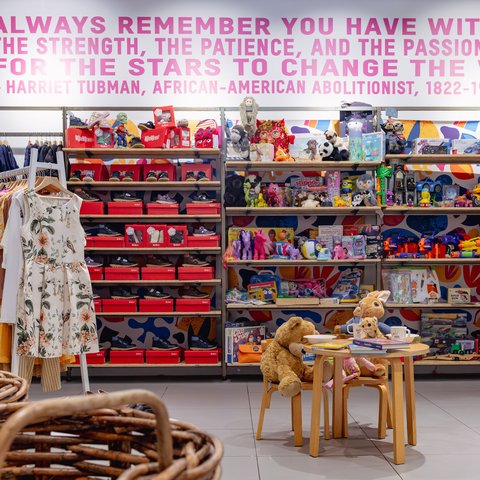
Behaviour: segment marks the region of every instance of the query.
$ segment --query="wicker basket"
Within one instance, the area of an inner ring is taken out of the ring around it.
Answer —
[[[125,480],[218,480],[221,476],[220,463],[223,453],[222,443],[190,424],[175,420],[169,422],[166,408],[157,396],[146,390],[131,390],[122,392],[46,400],[34,403],[0,404],[0,479],[28,478],[41,480],[103,478]],[[150,413],[124,406],[134,404],[147,404],[154,413]]]
[[[7,403],[22,402],[27,400],[28,392],[29,388],[28,384],[26,380],[11,373],[6,371],[0,371],[0,403]]]

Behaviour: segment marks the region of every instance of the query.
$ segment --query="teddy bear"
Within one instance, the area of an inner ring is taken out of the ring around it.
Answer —
[[[359,326],[361,330],[361,337],[365,339],[376,338],[384,338],[384,336],[379,329],[378,324],[378,319],[375,317],[364,317],[359,321]]]
[[[387,301],[390,295],[390,291],[385,290],[383,291],[375,291],[371,292],[359,302],[358,306],[353,310],[353,317],[345,323],[347,324],[335,326],[335,333],[340,334],[345,334],[349,333],[349,325],[355,323],[360,323],[361,319],[365,317],[376,317],[378,321],[384,314],[384,305]],[[390,326],[382,322],[378,322],[378,328],[384,336],[390,333]]]
[[[260,366],[264,378],[273,383],[278,383],[278,389],[282,396],[287,397],[293,397],[301,392],[301,385],[302,381],[313,382],[313,368],[303,364],[302,357],[304,353],[303,346],[303,339],[305,335],[312,335],[316,333],[314,324],[300,317],[294,316],[278,328],[274,338],[268,345],[262,355]],[[332,377],[333,369],[328,363],[325,363],[324,370],[324,379],[328,380]]]

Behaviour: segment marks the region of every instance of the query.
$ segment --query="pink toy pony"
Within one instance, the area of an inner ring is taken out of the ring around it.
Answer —
[[[246,230],[241,230],[240,235],[241,244],[242,248],[242,260],[252,260],[252,244],[251,232]]]
[[[288,245],[286,248],[286,252],[290,260],[299,260],[303,258],[302,253],[301,255],[300,250],[295,248],[292,244],[288,244]]]
[[[273,254],[274,250],[274,248],[273,243],[269,237],[266,237],[266,242],[265,240],[264,247],[265,253],[267,257]]]
[[[338,260],[346,259],[348,257],[347,256],[340,242],[336,242],[333,251],[334,254],[333,259]]]
[[[266,256],[265,248],[265,244],[267,240],[267,238],[263,231],[261,229],[257,229],[259,230],[255,231],[254,238],[254,260],[265,260]]]

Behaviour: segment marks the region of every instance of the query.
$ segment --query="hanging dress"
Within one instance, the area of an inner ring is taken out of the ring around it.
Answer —
[[[75,195],[69,200],[42,197],[32,190],[25,194],[25,217],[21,232],[24,266],[17,297],[17,351],[19,355],[31,357],[50,358],[89,352],[98,352],[98,341],[91,283],[88,271],[84,261],[84,239],[85,233],[80,222],[80,211],[81,199]]]

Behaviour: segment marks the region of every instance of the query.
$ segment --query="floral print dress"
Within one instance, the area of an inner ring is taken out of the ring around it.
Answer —
[[[42,197],[32,190],[25,194],[25,208],[24,221],[21,232],[24,266],[17,297],[17,354],[33,357],[51,358],[88,352],[98,352],[98,341],[91,283],[88,271],[84,261],[84,231],[81,225],[79,216],[81,200],[76,194],[69,200]]]

